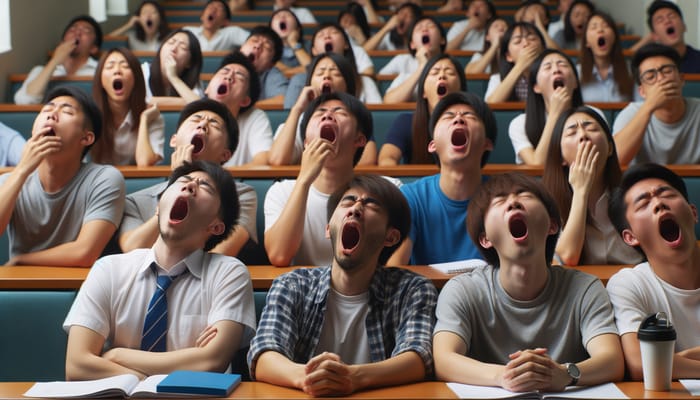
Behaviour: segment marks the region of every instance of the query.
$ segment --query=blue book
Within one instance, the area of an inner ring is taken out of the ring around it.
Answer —
[[[187,371],[179,370],[168,374],[157,386],[157,393],[164,393],[193,394],[227,397],[241,382],[241,375],[237,374],[228,374],[212,372],[192,371]]]

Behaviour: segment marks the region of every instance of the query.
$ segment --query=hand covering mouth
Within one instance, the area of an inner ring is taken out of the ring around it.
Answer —
[[[175,201],[171,209],[170,214],[170,221],[175,223],[179,223],[187,217],[189,209],[189,203],[185,197],[178,197]]]

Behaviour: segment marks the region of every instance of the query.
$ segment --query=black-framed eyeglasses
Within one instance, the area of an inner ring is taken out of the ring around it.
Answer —
[[[668,76],[678,71],[676,64],[665,64],[658,68],[654,69],[649,69],[645,71],[640,74],[640,80],[644,83],[648,84],[652,84],[656,82],[659,72],[664,76]]]

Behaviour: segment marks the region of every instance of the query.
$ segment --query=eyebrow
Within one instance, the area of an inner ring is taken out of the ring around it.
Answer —
[[[646,191],[633,199],[633,204],[635,204],[641,201],[652,197],[652,195],[658,195],[667,191],[671,190],[671,187],[667,185],[663,185],[648,191]]]
[[[66,102],[58,104],[52,101],[50,101],[46,103],[45,102],[44,106],[50,106],[63,108],[66,107],[76,110],[79,108],[70,103]]]

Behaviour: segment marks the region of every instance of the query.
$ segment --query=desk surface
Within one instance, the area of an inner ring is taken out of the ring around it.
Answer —
[[[23,290],[78,290],[89,273],[89,268],[71,267],[23,266],[0,266],[0,290],[6,289]],[[269,289],[273,280],[279,275],[301,267],[276,267],[268,265],[264,266],[249,266],[252,281],[254,289],[263,290]],[[435,269],[425,266],[402,266],[405,268],[431,279],[437,288],[442,288],[447,281],[455,275],[443,273]],[[595,275],[605,284],[611,276],[626,265],[591,265],[589,266],[577,266],[572,268]]]
[[[387,388],[371,390],[356,393],[348,397],[335,397],[332,399],[341,399],[345,398],[358,399],[457,399],[456,395],[442,382],[422,382],[418,383]],[[299,390],[286,388],[258,382],[244,382],[227,398],[234,399],[306,399],[311,398]],[[679,382],[673,382],[671,392],[659,392],[645,391],[642,382],[621,382],[616,385],[631,399],[694,399]],[[0,382],[0,399],[28,399],[21,395],[32,386],[34,382]]]

